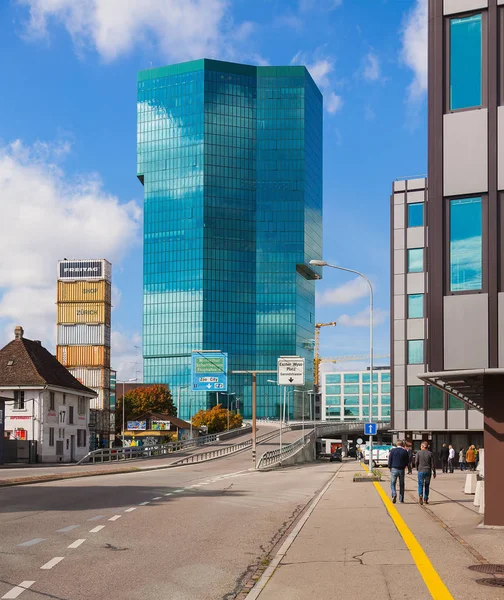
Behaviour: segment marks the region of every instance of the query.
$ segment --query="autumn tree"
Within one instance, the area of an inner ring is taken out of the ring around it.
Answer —
[[[229,417],[229,429],[241,428],[243,419],[241,415],[222,407],[223,405],[219,404],[208,410],[200,410],[193,416],[192,421],[193,427],[200,428],[206,425],[209,434],[221,432],[227,430],[228,424],[228,415]]]
[[[145,387],[139,387],[129,391],[124,395],[125,420],[135,420],[139,417],[148,412],[152,412],[166,414],[173,416],[177,416],[177,411],[173,401],[171,392],[165,385],[155,384],[154,385]],[[122,415],[122,398],[117,401],[116,415]],[[115,419],[118,423],[122,419]]]

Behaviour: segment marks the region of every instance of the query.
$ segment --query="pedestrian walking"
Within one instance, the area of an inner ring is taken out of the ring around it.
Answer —
[[[448,467],[451,474],[453,474],[454,470],[455,451],[452,445],[449,445],[449,446]]]
[[[440,452],[440,456],[442,467],[442,472],[444,473],[448,473],[448,466],[449,450],[446,444],[443,444],[441,449]]]
[[[465,471],[467,467],[466,462],[466,453],[465,448],[461,448],[459,452],[459,463],[460,469],[461,471]]]
[[[473,445],[471,445],[468,449],[466,453],[466,459],[467,467],[469,471],[474,471],[475,469],[475,464],[476,458],[475,449]]]
[[[420,505],[428,504],[430,488],[431,476],[436,477],[435,461],[432,453],[427,448],[427,442],[422,442],[420,451],[416,455],[415,462],[418,474],[418,496]]]
[[[391,475],[391,488],[392,502],[395,504],[397,500],[397,481],[399,478],[399,499],[401,503],[404,503],[405,482],[405,470],[408,465],[409,459],[408,453],[404,446],[404,442],[399,439],[396,443],[396,448],[392,448],[389,454],[388,465]]]
[[[413,449],[411,444],[407,444],[408,460],[408,474],[410,475],[412,474],[413,464]]]

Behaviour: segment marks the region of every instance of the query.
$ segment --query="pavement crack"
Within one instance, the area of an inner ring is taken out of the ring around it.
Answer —
[[[115,551],[125,551],[130,549],[125,547],[124,548],[116,547],[109,543],[108,543],[103,546],[101,546],[105,549]]]

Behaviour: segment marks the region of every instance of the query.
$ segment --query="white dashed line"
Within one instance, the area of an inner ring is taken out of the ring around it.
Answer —
[[[55,557],[41,567],[42,570],[47,570],[51,569],[64,559],[64,557]]]
[[[87,540],[85,539],[78,539],[68,546],[68,548],[73,549],[78,547]]]
[[[59,532],[66,532],[71,531],[79,527],[79,525],[69,525],[71,526],[67,526],[56,531]]]
[[[139,506],[144,506],[149,504],[150,502],[151,501],[146,501],[141,503],[140,502]]]
[[[155,501],[160,500],[163,498],[161,497],[156,497],[152,499]]]
[[[36,538],[29,540],[20,544],[18,544],[18,547],[29,547],[39,543],[46,540],[44,539],[46,538]]]
[[[165,497],[173,495],[171,494],[173,493],[171,493],[164,494]]]
[[[107,520],[111,521],[115,521],[119,519],[123,515],[115,515]]]
[[[131,507],[127,509],[123,512],[131,512],[135,510],[136,510],[137,507]]]
[[[22,592],[30,588],[36,581],[24,581],[15,587],[4,595],[2,596],[2,600],[13,600],[19,597]]]
[[[105,528],[105,525],[99,525],[101,526],[97,526],[89,531],[91,533],[96,533],[100,531],[104,528]]]
[[[102,519],[106,516],[102,515],[98,515],[91,518],[87,519],[87,521],[97,521]]]
[[[178,489],[173,491],[175,492],[173,493],[180,493],[184,491],[183,489]]]

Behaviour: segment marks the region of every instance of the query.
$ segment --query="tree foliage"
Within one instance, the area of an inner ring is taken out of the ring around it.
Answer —
[[[177,416],[177,411],[173,401],[171,391],[165,386],[158,384],[145,387],[139,387],[129,391],[124,395],[125,416],[125,420],[136,420],[144,414],[148,412],[153,412],[167,414],[173,416]],[[116,420],[120,427],[122,419],[122,397],[117,403],[116,415],[120,416]]]
[[[193,427],[200,428],[203,426],[207,426],[209,434],[221,432],[227,430],[228,422],[228,412],[229,414],[229,429],[241,428],[243,419],[241,415],[222,407],[223,405],[219,404],[208,410],[200,410],[193,416],[192,421]]]

